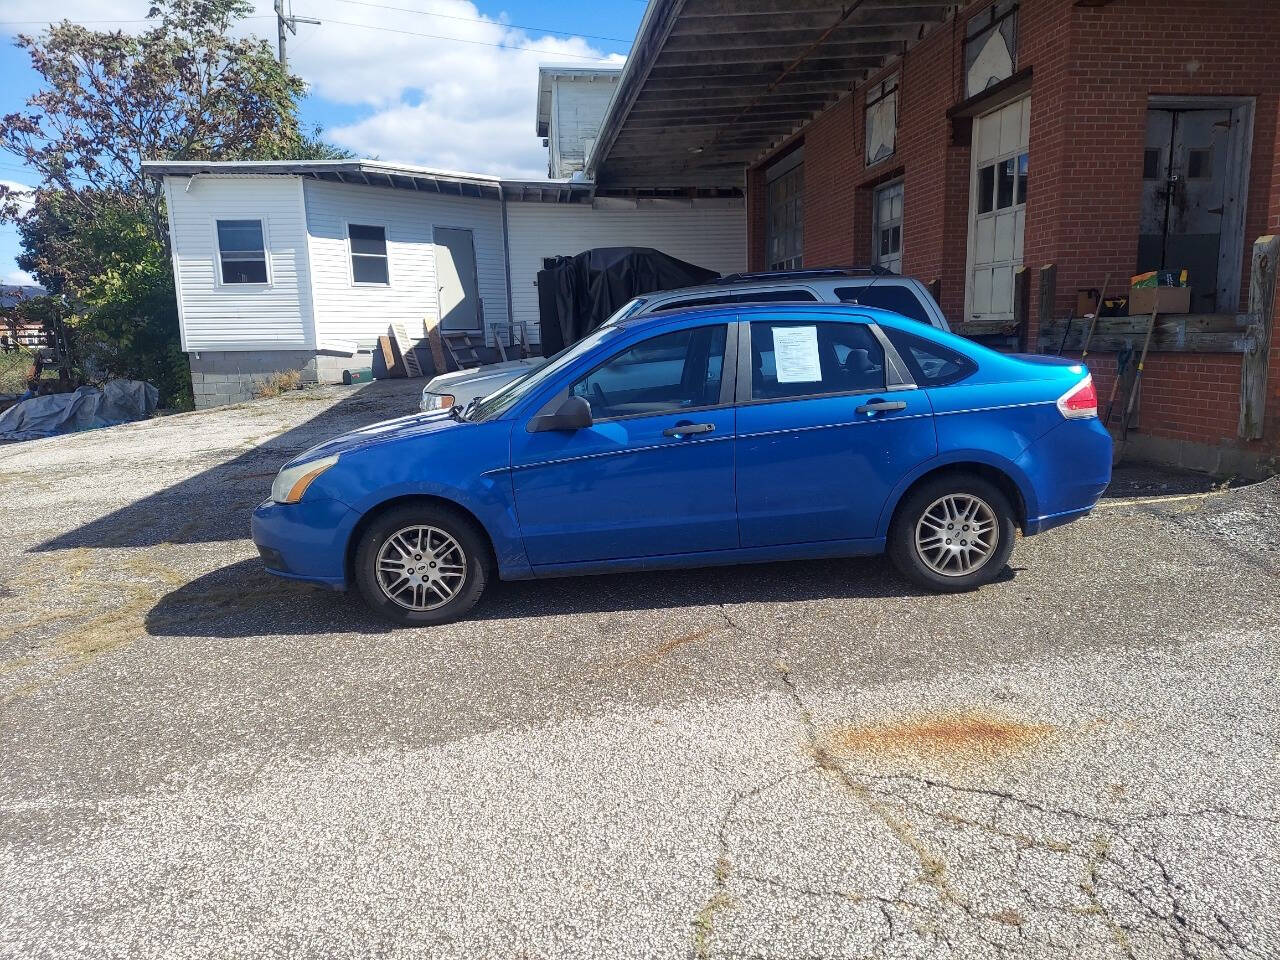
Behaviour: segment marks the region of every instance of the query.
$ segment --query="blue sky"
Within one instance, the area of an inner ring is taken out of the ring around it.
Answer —
[[[533,130],[538,63],[603,63],[624,58],[644,12],[645,0],[625,0],[493,3],[481,0],[294,0],[294,14],[322,19],[321,26],[300,24],[288,47],[291,65],[311,86],[301,114],[306,125],[323,125],[327,138],[361,155],[461,170],[517,176],[545,176],[545,153]],[[0,20],[0,115],[21,109],[39,81],[25,54],[12,45],[16,33],[38,31],[48,15],[48,0],[4,0]],[[60,0],[58,15],[100,29],[142,30],[150,0]],[[0,281],[17,282],[17,235],[12,225],[0,225]],[[38,179],[10,154],[0,153],[0,181],[31,186]],[[274,41],[275,25],[270,0],[255,0],[255,14],[245,28]]]

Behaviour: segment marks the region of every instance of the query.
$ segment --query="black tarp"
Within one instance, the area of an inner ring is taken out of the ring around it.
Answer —
[[[571,257],[557,257],[536,276],[539,289],[540,330],[543,356],[548,356],[585,336],[630,299],[647,293],[707,283],[718,278],[720,274],[670,256],[652,248],[636,247],[612,247],[588,250]]]

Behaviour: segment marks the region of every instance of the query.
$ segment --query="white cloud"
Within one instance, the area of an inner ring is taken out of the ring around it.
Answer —
[[[468,0],[379,0],[384,6],[369,6],[349,0],[295,0],[294,14],[322,20],[321,26],[302,24],[288,42],[290,62],[319,98],[368,112],[358,120],[326,130],[325,137],[361,155],[450,169],[512,176],[545,177],[546,153],[535,133],[537,70],[539,63],[604,65],[601,51],[582,38],[547,35],[507,26],[501,19],[484,15]],[[63,0],[58,15],[79,21],[114,17],[133,20],[145,16],[146,0]],[[47,0],[7,0],[5,20],[37,19],[47,15]],[[248,29],[275,42],[271,0],[255,0],[257,18],[248,22]],[[120,29],[143,30],[146,24],[119,24]],[[623,58],[613,55],[608,65],[620,65]],[[393,10],[385,7],[417,7],[421,10]]]
[[[34,187],[29,186],[15,181],[5,180],[0,180],[0,186],[8,188],[17,205],[19,215],[23,215],[30,210],[34,202]]]
[[[26,286],[39,285],[33,276],[25,271],[16,268],[0,277],[0,284],[20,286]]]

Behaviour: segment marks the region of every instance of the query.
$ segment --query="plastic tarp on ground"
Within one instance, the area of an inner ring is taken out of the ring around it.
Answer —
[[[575,256],[555,258],[554,264],[538,273],[540,324],[543,356],[548,356],[585,336],[630,299],[647,293],[707,283],[720,277],[718,273],[678,259],[652,248],[634,247],[611,247],[588,250]]]
[[[146,418],[153,414],[158,404],[158,389],[148,383],[130,380],[112,380],[100,388],[87,386],[70,393],[42,395],[22,401],[0,414],[0,440],[8,441],[33,439],[105,427]]]

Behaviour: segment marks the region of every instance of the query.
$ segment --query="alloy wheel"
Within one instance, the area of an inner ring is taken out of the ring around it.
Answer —
[[[999,526],[994,510],[987,502],[971,494],[957,493],[939,497],[924,510],[915,528],[915,547],[920,558],[933,572],[950,577],[965,576],[980,568],[995,552],[999,539]]]
[[[400,529],[387,537],[379,549],[374,561],[378,585],[386,597],[403,608],[413,611],[427,611],[439,608],[457,596],[467,578],[467,558],[461,546],[453,536],[438,527],[426,525],[412,525]]]

